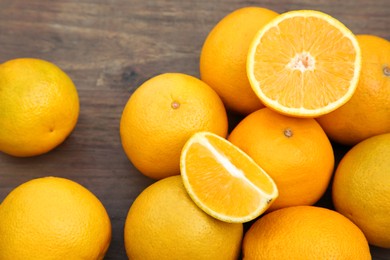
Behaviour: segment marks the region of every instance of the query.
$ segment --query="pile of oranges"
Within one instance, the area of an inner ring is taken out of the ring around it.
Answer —
[[[180,73],[165,73],[147,80],[132,94],[123,110],[120,125],[120,134],[124,152],[139,172],[156,181],[138,196],[129,210],[124,229],[125,248],[129,259],[273,259],[303,258],[308,259],[371,259],[369,245],[390,248],[390,60],[390,42],[374,35],[355,35],[337,19],[318,11],[298,10],[280,14],[261,7],[245,7],[228,14],[212,29],[205,40],[200,57],[200,78]],[[79,107],[77,93],[71,80],[52,64],[32,59],[18,59],[0,65],[0,109],[0,141],[0,151],[16,156],[31,156],[50,151],[69,135],[77,120]],[[19,231],[18,227],[8,225],[17,210],[13,201],[25,212],[25,200],[34,195],[32,190],[17,196],[12,191],[0,208],[0,234]],[[313,206],[330,186],[335,210]],[[42,91],[42,85],[35,84],[35,94],[23,87],[39,75],[39,82],[54,82],[55,91]],[[351,147],[336,168],[332,142]],[[93,241],[100,249],[91,250],[95,256],[102,257],[107,249],[111,234],[107,231],[99,243]],[[0,235],[0,259],[12,256],[5,248],[12,248],[9,241]],[[21,68],[30,67],[29,78],[22,82],[12,80]],[[51,100],[63,96],[70,97],[59,107],[50,107]],[[239,114],[243,119],[236,125],[230,125],[228,113]],[[99,211],[96,216],[106,219],[106,214],[94,199],[89,198]],[[26,247],[33,255],[36,236],[32,236]],[[52,73],[55,77],[33,71],[33,67]],[[34,121],[25,120],[28,112],[33,111]],[[16,247],[20,237],[16,235],[12,245]],[[45,102],[38,101],[46,92]],[[84,198],[86,191],[77,191]],[[73,233],[72,237],[86,235]],[[102,224],[108,228],[109,221]]]

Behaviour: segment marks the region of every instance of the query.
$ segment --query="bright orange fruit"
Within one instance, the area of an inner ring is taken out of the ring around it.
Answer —
[[[332,194],[333,200],[336,210],[350,219],[362,230],[370,244],[381,247],[390,249],[390,133],[371,137],[357,144],[347,152],[340,162],[335,173],[332,189]]]
[[[110,219],[103,205],[96,196],[84,187],[72,180],[56,177],[44,177],[31,180],[22,184],[11,191],[3,201],[0,207],[0,259],[37,259],[41,260],[62,259],[90,259],[103,260],[111,241],[111,224]]]
[[[278,259],[298,259],[302,260],[323,259],[340,259],[371,260],[369,245],[362,231],[351,221],[335,211],[324,208],[312,206],[295,206],[276,210],[262,217],[254,223],[246,233],[243,242],[243,260]]]
[[[315,119],[309,118],[295,118],[282,115],[268,108],[263,108],[245,117],[233,130],[228,138],[228,140],[248,154],[259,165],[268,173],[275,182],[279,191],[279,198],[270,206],[269,210],[298,205],[310,205],[319,200],[326,190],[330,182],[334,166],[334,156],[331,144],[325,133]]]
[[[181,156],[181,174],[183,179],[184,185],[190,196],[198,206],[210,215],[216,218],[227,222],[238,223],[242,223],[252,220],[260,215],[268,208],[278,195],[278,191],[276,185],[266,172],[261,168],[245,153],[225,139],[209,132],[199,132],[192,136],[187,142],[183,148]]]
[[[142,191],[132,204],[127,216],[124,229],[124,243],[128,259],[135,260],[157,260],[188,259],[237,260],[240,253],[242,237],[243,237],[243,224],[237,223],[227,223],[216,219],[207,214],[196,205],[188,195],[183,185],[182,178],[178,175],[160,179]]]
[[[248,114],[264,106],[252,90],[246,72],[246,62],[248,50],[251,42],[258,30],[279,14],[269,9],[251,6],[237,9],[222,18],[209,33],[203,45],[200,57],[200,71],[201,79],[211,86],[218,94],[224,103],[227,109],[243,114]]]
[[[331,112],[348,101],[354,92],[358,81],[361,65],[360,48],[355,36],[349,29],[336,19],[322,12],[307,10],[298,10],[284,13],[275,18],[261,29],[254,38],[248,53],[247,66],[247,73],[253,90],[265,105],[284,114],[301,117],[314,117]]]
[[[71,78],[62,70],[54,64],[50,62],[38,59],[28,58],[18,58],[6,62],[0,65],[0,152],[20,157],[36,156],[48,152],[56,147],[64,141],[72,132],[77,122],[79,114],[79,99],[77,90]]]
[[[180,73],[166,73],[155,76],[143,83],[130,97],[123,111],[120,124],[120,135],[124,151],[135,167],[144,175],[154,179],[160,179],[170,176],[180,174],[180,155],[182,147],[191,135],[200,131],[209,131],[225,137],[228,129],[228,123],[226,111],[221,100],[215,91],[204,82],[192,76]]]

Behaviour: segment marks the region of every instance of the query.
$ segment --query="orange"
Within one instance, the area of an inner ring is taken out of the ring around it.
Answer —
[[[180,155],[183,145],[192,134],[199,131],[210,131],[222,136],[226,136],[228,127],[226,111],[222,102],[214,90],[197,78],[185,74],[175,73],[167,73],[153,77],[141,85],[131,96],[124,109],[120,124],[120,135],[124,151],[135,167],[142,173],[150,178],[157,179],[180,174]]]
[[[243,242],[243,259],[297,259],[301,260],[310,259],[352,259],[356,260],[371,259],[369,246],[365,237],[361,230],[347,218],[337,212],[323,208],[311,206],[295,206],[282,209],[269,213],[255,222],[246,233]]]
[[[332,189],[333,200],[336,210],[352,220],[363,232],[366,236],[370,244],[381,247],[390,248],[390,145],[390,133],[371,137],[359,143],[349,150],[343,158],[337,168],[334,179]]]
[[[55,177],[45,177],[29,181],[17,187],[5,198],[0,207],[0,259],[6,260],[23,259],[39,260],[54,259],[103,259],[111,241],[111,227],[110,220],[104,207],[98,199],[88,190],[79,184],[67,179]]]
[[[319,200],[326,190],[330,181],[333,172],[334,164],[334,158],[333,149],[329,140],[320,126],[314,119],[308,118],[294,118],[285,116],[277,113],[267,108],[263,108],[249,115],[240,122],[232,131],[228,139],[230,141],[252,157],[254,161],[264,169],[271,177],[275,181],[279,191],[279,197],[271,206],[269,210],[298,205],[309,205],[313,204]]]
[[[356,35],[361,48],[362,58],[362,67],[359,82],[356,90],[351,99],[345,105],[330,113],[319,118],[318,121],[330,138],[336,142],[347,145],[354,145],[372,136],[390,132],[390,42],[385,39],[372,35]]]
[[[355,91],[359,76],[361,64],[360,48],[356,38],[351,31],[336,19],[324,13],[310,10],[297,10],[284,13],[274,19],[262,28],[254,38],[248,51],[247,69],[248,77],[253,90],[265,105],[283,114],[300,117],[316,117],[331,112],[347,102]]]
[[[279,14],[266,8],[254,7],[245,7],[236,10],[230,13],[218,22],[215,26],[209,33],[202,47],[200,58],[200,71],[201,79],[207,83],[217,92],[228,109],[243,114],[248,114],[264,106],[257,97],[251,88],[246,73],[246,62],[249,46],[257,31]]]
[[[262,214],[272,203],[278,195],[278,191],[276,185],[266,172],[255,163],[249,156],[225,139],[208,132],[200,132],[193,135],[187,142],[182,151],[180,165],[184,185],[190,196],[198,206],[210,215],[223,221],[235,223],[241,223],[250,221]]]
[[[236,260],[240,253],[242,237],[243,237],[243,225],[223,222],[211,217],[205,213],[195,205],[188,195],[184,187],[180,176],[172,176],[158,181],[145,189],[136,199],[131,206],[126,219],[124,231],[125,246],[128,258],[134,260],[177,259],[232,260]]]
[[[43,60],[27,58],[21,58],[8,61],[0,65],[0,151],[15,156],[25,157],[39,155],[47,152],[53,149],[63,142],[70,134],[76,125],[79,113],[79,103],[78,94],[74,84],[67,74],[54,64]]]

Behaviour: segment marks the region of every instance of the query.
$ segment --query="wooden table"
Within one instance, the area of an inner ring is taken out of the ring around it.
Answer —
[[[181,0],[111,0],[107,1],[99,0],[36,1],[8,0],[0,0],[0,63],[13,58],[22,57],[34,57],[52,61],[68,73],[74,81],[79,91],[81,110],[77,127],[68,139],[56,149],[44,155],[31,158],[15,158],[0,153],[0,202],[14,188],[22,183],[34,178],[51,175],[69,178],[83,185],[93,192],[104,204],[112,221],[113,233],[112,242],[105,259],[126,259],[123,242],[123,228],[128,209],[138,194],[153,181],[140,174],[132,165],[122,150],[119,134],[119,125],[122,109],[133,91],[148,78],[164,72],[180,72],[199,77],[199,56],[204,39],[215,24],[224,16],[235,9],[248,5],[262,6],[280,12],[296,9],[316,9],[327,13],[337,18],[356,34],[374,34],[390,40],[390,0],[301,1],[287,0],[276,1],[266,0],[245,1],[233,0],[224,1],[214,0],[185,1]],[[390,259],[390,250],[372,248],[373,259]],[[336,156],[340,158],[348,148],[335,145]],[[331,207],[329,191],[319,203]],[[231,115],[232,122],[236,122],[240,119]]]

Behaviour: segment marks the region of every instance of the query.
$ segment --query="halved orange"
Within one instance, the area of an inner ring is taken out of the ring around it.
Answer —
[[[184,146],[181,155],[180,168],[184,185],[189,195],[195,203],[204,211],[215,218],[226,222],[237,223],[243,223],[254,219],[264,212],[278,196],[278,191],[274,182],[268,174],[245,153],[227,140],[215,134],[208,132],[198,132],[189,139]]]
[[[276,17],[258,32],[250,46],[247,59],[247,73],[252,88],[262,102],[267,106],[283,114],[300,117],[316,117],[333,111],[348,101],[354,93],[358,82],[361,66],[361,55],[359,45],[354,34],[342,23],[329,15],[318,11],[308,10],[298,10],[284,13]]]

